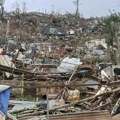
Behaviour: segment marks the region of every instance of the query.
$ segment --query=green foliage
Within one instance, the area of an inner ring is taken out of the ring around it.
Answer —
[[[116,33],[118,30],[118,23],[120,23],[120,14],[118,13],[119,14],[115,13],[113,14],[109,15],[111,16],[104,17],[99,21],[99,25],[100,25],[102,29],[101,29],[103,34],[107,34],[107,41],[106,41],[108,45],[109,45],[113,46],[113,42],[116,42],[115,39],[116,41],[115,36],[116,38]]]
[[[84,61],[85,62],[94,64],[98,62],[101,62],[105,60],[105,56],[89,56],[91,57],[84,58],[83,62]]]
[[[91,63],[95,64],[95,63],[104,61],[104,56],[92,56],[91,59]]]

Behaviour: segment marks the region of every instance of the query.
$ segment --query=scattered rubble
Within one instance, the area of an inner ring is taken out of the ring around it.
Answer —
[[[120,73],[119,68],[113,68],[114,65],[112,63],[108,63],[108,48],[107,44],[105,40],[106,34],[102,33],[99,28],[99,19],[86,19],[82,18],[76,19],[74,15],[70,14],[62,15],[57,15],[37,13],[24,13],[20,14],[12,12],[3,17],[0,21],[1,26],[0,29],[1,49],[0,52],[0,80],[1,84],[9,85],[11,88],[11,95],[9,103],[9,112],[7,116],[14,120],[18,119],[20,120],[29,119],[35,116],[41,116],[40,120],[47,119],[50,115],[50,119],[54,119],[55,115],[78,114],[88,112],[96,111],[100,113],[107,110],[113,116],[119,113],[119,100],[120,102],[119,95],[120,88],[119,83],[120,83],[119,78]],[[30,96],[31,101],[27,100]],[[113,50],[111,47],[111,53]]]

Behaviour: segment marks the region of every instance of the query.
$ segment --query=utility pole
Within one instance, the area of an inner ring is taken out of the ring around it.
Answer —
[[[52,14],[56,13],[54,11],[54,5],[52,3]]]
[[[6,50],[9,50],[9,42],[8,38],[9,34],[10,20],[10,18],[8,18],[7,22],[6,35],[6,48],[7,46]]]
[[[80,0],[76,0],[74,1],[73,2],[76,8],[76,14],[75,12],[77,18],[80,14],[79,13],[79,4]]]

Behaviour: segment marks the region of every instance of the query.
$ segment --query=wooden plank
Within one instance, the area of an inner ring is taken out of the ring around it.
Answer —
[[[15,68],[7,67],[9,66],[0,65],[0,70],[11,73],[18,74],[19,74],[19,75],[24,73],[25,75],[29,75],[32,76],[36,74],[31,72],[30,72],[26,70],[23,70]],[[35,75],[40,75],[38,73]]]
[[[61,115],[56,115],[50,116],[50,120],[112,120],[111,116],[110,115],[107,111],[102,111],[100,112],[90,112],[75,114]]]
[[[58,64],[45,64],[39,65],[41,64],[36,65],[35,63],[35,65],[33,64],[29,66],[34,67],[47,68],[57,68]]]
[[[107,111],[99,111],[97,112],[93,112],[79,113],[68,114],[58,115],[50,115],[50,120],[112,120],[112,119],[110,115]],[[29,116],[25,117],[19,118],[19,120],[41,120],[48,117],[45,116]]]

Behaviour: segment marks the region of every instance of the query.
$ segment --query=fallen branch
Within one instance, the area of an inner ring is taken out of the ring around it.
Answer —
[[[102,105],[91,109],[91,111],[97,110],[106,106],[110,104],[110,102],[109,102],[107,103],[106,103]]]

